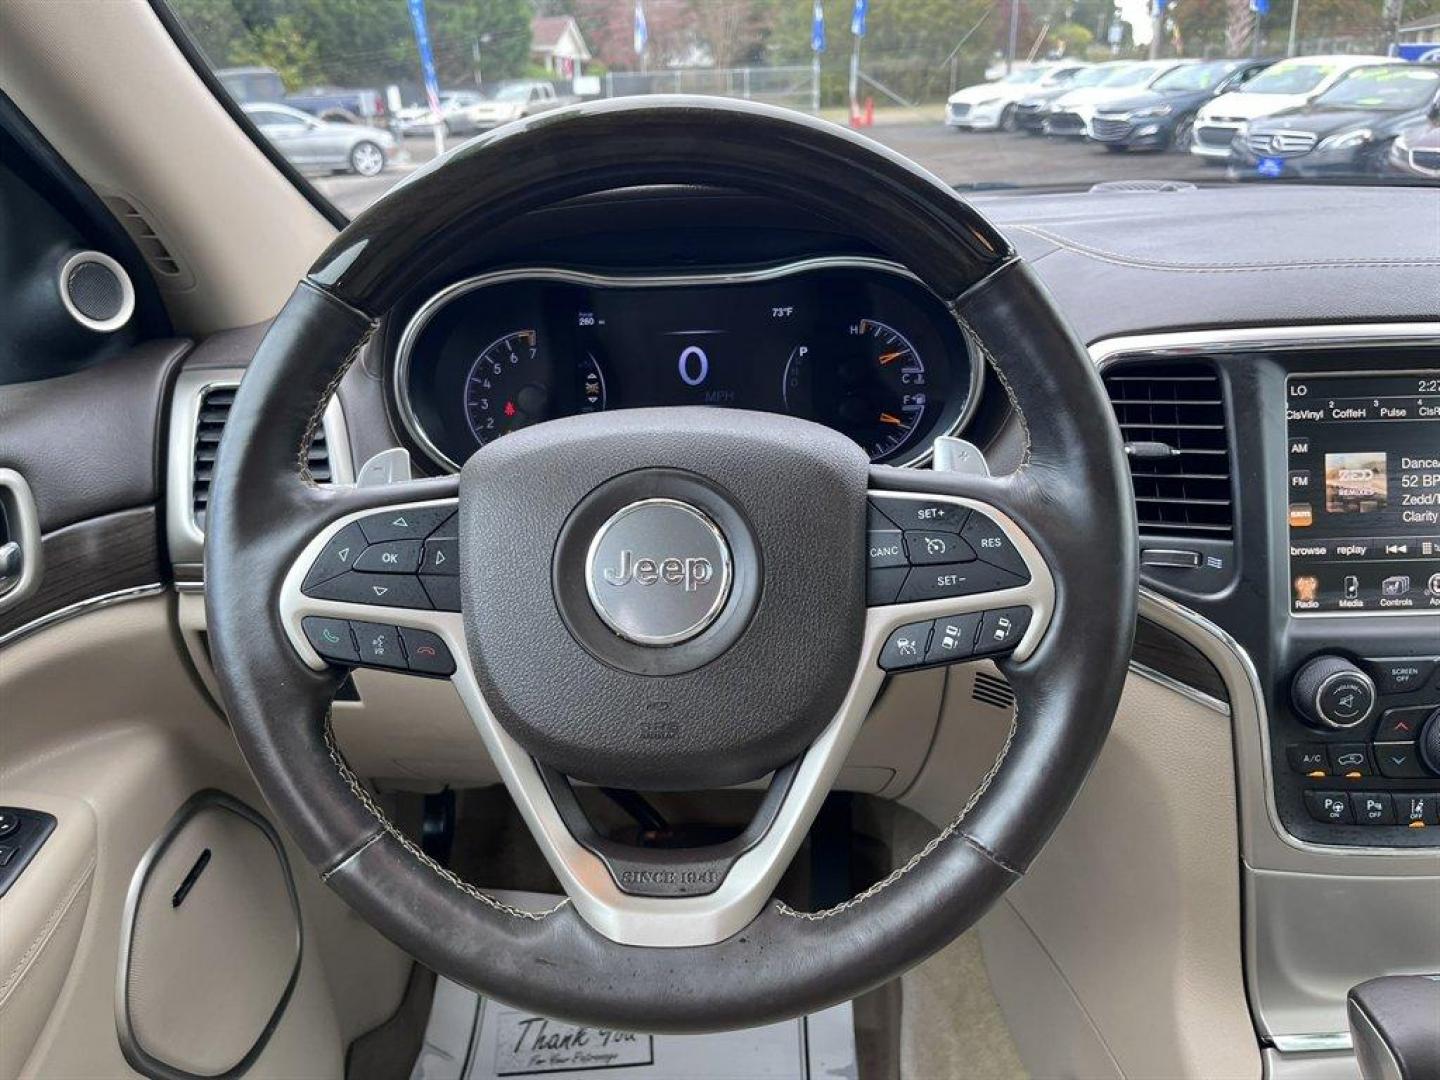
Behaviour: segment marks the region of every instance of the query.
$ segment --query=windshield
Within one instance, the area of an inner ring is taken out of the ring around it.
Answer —
[[[1099,85],[1108,88],[1117,88],[1147,86],[1161,68],[1158,64],[1137,64],[1115,71]]]
[[[1198,91],[1211,89],[1235,70],[1237,64],[1227,61],[1183,66],[1166,73],[1154,82],[1152,89],[1159,91]]]
[[[1395,65],[1383,67],[1357,69],[1314,100],[1317,106],[1335,109],[1368,109],[1395,111],[1418,108],[1424,105],[1433,97],[1440,82],[1440,72],[1407,66]]]
[[[1293,95],[1310,93],[1337,70],[1339,65],[1333,62],[1281,62],[1258,75],[1245,86],[1244,92]]]
[[[161,0],[169,4],[213,87],[242,105],[293,109],[325,124],[280,123],[276,108],[250,113],[246,127],[294,182],[311,188],[351,217],[440,153],[506,123],[520,123],[582,101],[676,93],[730,97],[790,109],[858,130],[959,188],[991,192],[1084,191],[1099,183],[1180,182],[1200,185],[1321,179],[1326,182],[1440,184],[1403,155],[1368,153],[1310,175],[1303,155],[1291,154],[1281,167],[1246,156],[1236,125],[1262,116],[1249,110],[1208,127],[1205,99],[1251,57],[1296,53],[1260,72],[1241,89],[1258,94],[1312,95],[1348,64],[1364,68],[1363,77],[1341,81],[1325,100],[1326,107],[1401,108],[1422,97],[1435,78],[1416,65],[1408,78],[1375,73],[1391,41],[1379,14],[1339,13],[1332,3],[1277,0],[1260,19],[1244,0],[1169,0],[1156,24],[1147,0],[1052,2],[993,0]],[[1199,96],[1195,105],[1123,123],[1096,105],[1150,88]],[[1406,19],[1440,9],[1440,0],[1406,0]]]

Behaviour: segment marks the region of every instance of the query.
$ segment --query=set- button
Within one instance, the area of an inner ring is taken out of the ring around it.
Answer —
[[[345,526],[330,539],[307,573],[301,592],[311,597],[351,603],[410,609],[460,611],[458,568],[458,513],[450,507],[422,507],[375,513]]]
[[[869,503],[867,597],[871,606],[967,596],[1023,585],[1031,577],[1022,557],[1003,530],[984,514],[955,504],[937,500],[873,497]]]
[[[1031,610],[1027,607],[1009,607],[983,612],[964,613],[950,617],[905,624],[891,633],[880,653],[879,664],[886,672],[949,663],[969,658],[1001,654],[1013,650],[1030,624]]]

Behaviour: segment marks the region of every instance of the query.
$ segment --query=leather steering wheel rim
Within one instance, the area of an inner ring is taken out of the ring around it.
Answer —
[[[410,177],[340,234],[270,326],[236,397],[215,464],[206,546],[207,620],[218,678],[236,740],[269,802],[310,862],[359,914],[428,967],[482,992],[543,1014],[588,1023],[659,1031],[716,1030],[770,1022],[852,998],[925,958],[971,925],[1024,872],[1067,810],[1103,744],[1126,676],[1136,605],[1136,531],[1126,463],[1099,377],[1042,286],[982,217],[936,178],[882,147],[833,125],[765,106],[710,98],[612,100],[551,112],[471,142]],[[1001,661],[1019,706],[1005,745],[978,790],[925,848],[884,880],[836,908],[804,913],[770,901],[744,929],[714,943],[685,947],[621,945],[595,930],[569,902],[542,913],[517,911],[434,863],[392,825],[345,763],[329,731],[329,709],[340,675],[305,664],[287,634],[278,606],[284,580],[321,525],[359,511],[458,494],[453,476],[387,488],[340,489],[315,485],[304,464],[324,406],[390,306],[418,280],[433,257],[453,252],[494,223],[575,196],[624,187],[687,183],[717,184],[781,199],[851,225],[914,272],[949,307],[1007,390],[1026,433],[1026,460],[1014,474],[993,478],[877,467],[869,469],[869,490],[965,497],[1002,511],[1024,531],[1054,579],[1054,603],[1044,635],[1025,658]]]

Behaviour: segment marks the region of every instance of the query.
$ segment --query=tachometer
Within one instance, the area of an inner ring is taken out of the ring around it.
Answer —
[[[896,455],[918,431],[927,408],[926,369],[920,354],[901,332],[876,319],[864,318],[846,327],[843,335],[818,344],[801,343],[792,348],[784,370],[782,392],[787,412],[831,426],[855,440],[876,462]]]
[[[603,374],[592,356],[586,355],[557,382],[557,367],[540,352],[535,329],[520,329],[501,336],[482,349],[468,371],[464,392],[464,412],[472,435],[482,445],[502,435],[554,417],[604,409],[607,401]]]

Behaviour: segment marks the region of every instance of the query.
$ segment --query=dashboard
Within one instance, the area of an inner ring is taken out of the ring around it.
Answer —
[[[669,276],[604,274],[549,268],[516,269],[469,278],[448,286],[419,306],[400,337],[391,383],[398,415],[408,434],[437,467],[455,471],[481,445],[537,422],[605,410],[689,404],[783,413],[822,423],[849,436],[879,464],[924,463],[935,437],[961,429],[978,405],[982,372],[964,332],[943,303],[898,265],[874,258],[820,258],[761,268]]]

